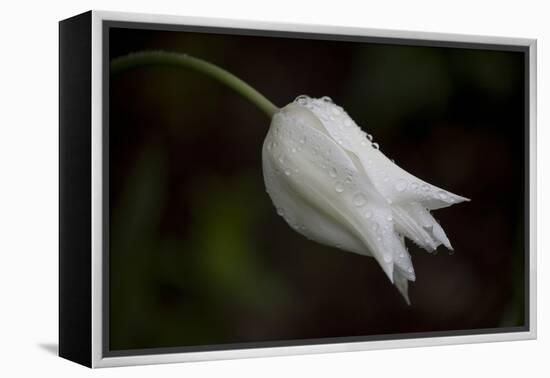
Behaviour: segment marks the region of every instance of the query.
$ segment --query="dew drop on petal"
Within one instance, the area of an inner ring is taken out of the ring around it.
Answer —
[[[411,190],[416,191],[418,188],[418,183],[414,182],[413,181],[410,185]]]
[[[335,185],[335,190],[337,193],[341,193],[344,192],[344,187],[343,183],[339,182],[338,181]]]
[[[446,192],[444,191],[440,191],[439,190],[438,195],[441,200],[446,200],[447,198],[448,197]]]
[[[395,185],[397,191],[402,192],[406,189],[407,185],[407,184],[406,180],[402,179],[399,179]]]
[[[368,210],[366,212],[365,210],[364,216],[367,218],[371,218],[372,214],[372,212]]]
[[[332,103],[333,103],[333,100],[328,96],[325,96],[321,97],[321,100],[325,102]]]
[[[279,208],[277,208],[277,214],[280,216],[284,216],[284,212],[283,209]]]
[[[337,170],[333,167],[329,169],[329,173],[330,177],[335,178],[337,175]]]
[[[391,222],[393,219],[393,218],[390,214],[387,218],[387,220]]]
[[[371,141],[373,140],[373,136],[372,135],[367,133],[366,135],[368,140]]]
[[[378,223],[374,223],[371,227],[373,231],[377,231],[379,227]]]
[[[379,144],[377,143],[372,143],[372,147],[377,150],[379,149]]]
[[[427,184],[423,184],[422,186],[422,190],[426,192],[430,191],[430,186]]]
[[[290,170],[286,169],[284,172],[286,176],[290,176],[291,174]]]
[[[359,207],[365,205],[366,201],[366,196],[362,193],[356,193],[353,197],[353,202],[355,206]]]
[[[294,102],[299,104],[300,105],[305,105],[310,100],[309,96],[305,95],[300,95],[295,98]]]
[[[300,145],[301,144],[305,144],[306,139],[305,137],[301,137],[299,140]]]
[[[414,272],[413,271],[413,269],[414,268],[410,267],[406,270],[410,273]]]
[[[389,263],[391,262],[393,258],[392,257],[390,253],[385,253],[383,256],[384,262]]]
[[[368,145],[367,141],[363,140],[360,142],[361,147],[362,146],[367,146]]]

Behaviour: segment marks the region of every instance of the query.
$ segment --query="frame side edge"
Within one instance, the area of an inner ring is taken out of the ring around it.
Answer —
[[[59,356],[80,364],[91,367],[91,232],[90,209],[91,193],[90,189],[91,167],[90,147],[91,143],[90,125],[91,107],[91,11],[59,22]]]

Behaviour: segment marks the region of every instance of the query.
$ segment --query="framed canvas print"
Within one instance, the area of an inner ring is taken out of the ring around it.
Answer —
[[[89,367],[97,367],[526,339],[536,337],[535,273],[536,168],[535,151],[536,41],[527,39],[426,33],[90,11],[60,22],[60,299],[59,355]]]

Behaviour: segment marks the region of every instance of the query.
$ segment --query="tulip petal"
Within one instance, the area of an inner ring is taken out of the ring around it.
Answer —
[[[389,159],[379,150],[368,146],[362,149],[357,149],[355,152],[365,166],[368,174],[374,184],[387,200],[396,204],[416,202],[420,203],[426,208],[433,210],[450,206],[465,201],[469,201],[469,199],[455,194],[428,183],[412,175],[398,166]]]
[[[408,305],[410,305],[411,304],[408,293],[408,280],[406,276],[404,276],[400,270],[395,270],[394,275],[394,279],[395,285],[405,300]]]
[[[293,188],[284,181],[277,178],[277,168],[274,167],[274,162],[264,152],[263,163],[264,178],[267,190],[277,208],[278,214],[283,217],[288,224],[295,230],[307,238],[318,242],[322,244],[341,248],[348,251],[360,254],[364,254],[364,247],[363,243],[347,231],[335,218],[327,216],[312,205],[301,196],[294,192]]]
[[[344,241],[349,244],[349,240],[358,239],[364,244],[362,254],[372,254],[392,281],[393,279],[393,258],[388,259],[388,242],[377,233],[390,229],[391,210],[375,190],[368,178],[360,173],[345,151],[321,131],[322,125],[311,126],[319,122],[311,112],[304,108],[291,104],[274,117],[270,131],[266,140],[266,149],[271,148],[265,155],[275,167],[282,180],[291,188],[292,196],[299,198],[310,207],[323,214],[325,218],[334,218],[329,222],[343,225],[350,235],[346,240],[336,240],[326,243],[326,235],[321,235],[317,227],[312,227],[308,236],[317,241],[332,245],[343,245]],[[301,210],[296,212],[297,219],[288,218],[289,223],[299,228],[303,225],[309,230],[314,221],[304,216]],[[276,207],[283,206],[282,196],[271,195]],[[364,215],[370,210],[370,218]],[[268,179],[266,186],[272,186]],[[307,137],[307,142],[299,143]]]
[[[373,183],[390,203],[401,203],[418,202],[431,210],[437,209],[470,200],[430,184],[410,174],[387,158],[368,137],[346,112],[342,108],[326,98],[323,99],[308,99],[304,104],[321,120],[324,127],[333,139],[348,151],[357,155]]]

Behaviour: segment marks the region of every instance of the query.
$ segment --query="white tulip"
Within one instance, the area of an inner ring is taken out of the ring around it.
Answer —
[[[372,141],[372,137],[361,130],[346,112],[327,97],[316,99],[300,95],[296,100],[274,114],[262,151],[265,186],[278,212],[293,229],[313,241],[374,258],[408,303],[408,281],[415,281],[415,272],[404,240],[405,236],[424,249],[432,251],[442,244],[452,250],[450,242],[442,228],[429,211],[469,200],[429,184],[405,171],[388,159]]]

